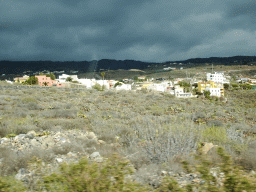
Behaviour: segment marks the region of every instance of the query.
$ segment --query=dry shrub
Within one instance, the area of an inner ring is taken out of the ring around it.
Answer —
[[[63,143],[59,146],[54,145],[52,148],[53,153],[56,155],[60,154],[61,155],[65,155],[69,152],[74,150],[73,149],[75,145],[67,142],[66,142],[64,143]]]
[[[19,125],[21,126],[17,126],[15,131],[9,133],[14,133],[18,135],[19,134],[25,134],[30,131],[34,130],[36,132],[40,130],[36,125]]]
[[[116,144],[110,145],[101,144],[97,146],[96,149],[99,152],[102,157],[108,158],[115,153],[120,154],[118,155],[122,154],[122,150],[120,145]]]
[[[51,118],[75,118],[77,115],[77,110],[58,110],[52,109],[54,110],[45,110],[40,112],[40,116],[42,117]]]
[[[217,147],[214,147],[210,149],[207,153],[207,158],[210,159],[211,163],[212,161],[212,165],[210,166],[215,167],[219,164],[222,163],[222,159],[221,158],[218,154],[217,151]]]
[[[116,92],[112,90],[110,90],[103,92],[103,94],[101,95],[106,96],[111,96],[116,94]]]
[[[84,130],[86,126],[89,130],[88,125],[88,121],[85,119],[44,119],[40,118],[38,119],[39,123],[38,126],[40,129],[47,130],[54,130],[55,125],[56,126],[60,126],[60,127],[65,130],[74,129]]]
[[[223,122],[219,120],[209,120],[208,122],[207,120],[207,125],[210,127],[214,126],[217,127],[222,127],[223,126]]]
[[[236,160],[236,163],[240,165],[247,170],[256,170],[256,151],[255,149],[256,145],[256,141],[252,141],[249,145],[248,143],[248,149],[245,151],[240,153],[242,154],[238,157],[240,158]]]
[[[52,151],[48,150],[44,150],[40,148],[37,148],[35,147],[29,150],[30,151],[26,150],[16,152],[7,147],[1,147],[0,150],[1,158],[3,159],[2,161],[2,165],[0,169],[0,175],[4,176],[5,175],[10,175],[17,172],[18,170],[22,168],[26,168],[29,162],[33,156],[35,156],[41,159],[45,162],[49,162],[53,159],[53,155]]]
[[[160,185],[161,184],[160,179],[158,176],[161,171],[160,166],[157,164],[153,164],[145,165],[145,164],[137,170],[135,174],[135,181],[144,185],[149,185],[155,188],[158,188]]]
[[[100,140],[102,140],[109,144],[116,142],[115,141],[115,137],[111,132],[107,132],[97,138]]]
[[[206,118],[206,114],[203,112],[195,112],[194,114],[193,112],[192,119],[194,121],[195,121],[199,119],[199,118],[202,119]]]
[[[22,97],[22,102],[25,103],[27,103],[32,102],[37,103],[37,100],[33,97],[24,97],[23,99]]]
[[[5,123],[0,123],[0,137],[5,137],[9,132],[7,127]]]
[[[34,102],[31,102],[27,104],[26,107],[30,110],[40,110],[41,108],[38,104]]]

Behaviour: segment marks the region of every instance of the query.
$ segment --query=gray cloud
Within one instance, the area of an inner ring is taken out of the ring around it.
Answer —
[[[102,0],[73,1],[65,0],[58,0],[54,1],[46,0],[40,2],[31,0],[0,0],[0,60],[50,60],[57,61],[72,60],[76,61],[100,59],[114,59],[121,60],[130,59],[153,62],[161,62],[171,60],[181,60],[200,57],[220,57],[240,55],[255,55],[255,13],[256,5],[255,1],[228,0],[224,1],[220,0],[180,0],[175,2],[167,0],[142,0],[138,1],[132,0],[114,0],[110,2]]]

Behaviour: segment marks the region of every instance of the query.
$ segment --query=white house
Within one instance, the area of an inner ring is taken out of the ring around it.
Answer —
[[[100,84],[102,87],[103,85],[107,88],[105,89],[109,89],[109,84],[108,80],[96,80],[96,83]]]
[[[175,96],[181,98],[193,97],[192,93],[190,92],[188,92],[184,93],[184,88],[182,87],[177,87],[176,89],[175,87],[174,94]]]
[[[86,85],[87,88],[92,88],[93,85],[95,85],[96,81],[95,79],[78,79],[77,81],[82,84]]]
[[[131,90],[131,84],[124,84],[120,85],[117,85],[115,89],[118,90]]]
[[[55,79],[61,83],[66,82],[66,79],[69,77],[73,78],[72,79],[72,81],[78,81],[78,79],[77,75],[71,75],[63,74],[59,76],[59,79]]]
[[[145,79],[145,76],[140,76],[137,78],[141,80]]]
[[[168,68],[164,68],[162,69],[166,71],[167,70],[171,70],[171,67],[166,67]]]
[[[224,73],[216,72],[214,74],[210,73],[206,73],[207,79],[207,81],[212,81],[218,83],[222,83],[220,84],[228,83],[229,85],[229,81],[227,81],[226,77],[225,79]]]
[[[167,91],[167,86],[163,84],[153,84],[146,87],[148,88],[146,89],[151,90],[163,92]]]
[[[214,96],[221,97],[221,95],[220,88],[215,88],[207,87],[206,86],[205,91],[210,91],[210,96]]]
[[[114,85],[118,82],[120,81],[113,80],[109,80],[107,81],[109,85],[109,89],[115,88],[114,87]]]
[[[70,75],[70,76],[72,79],[72,81],[78,81],[78,79],[77,75]]]
[[[250,78],[237,78],[237,80],[235,81],[240,82],[246,82],[250,81]]]
[[[13,84],[13,82],[9,80],[4,80],[8,83]]]
[[[162,82],[161,83],[161,84],[167,87],[173,87],[173,83],[170,81],[164,81]]]
[[[176,97],[178,95],[184,93],[184,89],[185,88],[181,87],[177,86],[179,87],[175,86],[174,93]]]

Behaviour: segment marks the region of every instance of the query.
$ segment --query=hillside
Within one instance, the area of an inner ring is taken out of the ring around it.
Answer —
[[[204,65],[208,63],[216,65],[245,65],[250,64],[255,65],[256,57],[252,56],[236,56],[232,57],[222,57],[220,58],[216,57],[204,58],[200,58],[190,59],[182,61],[170,61],[162,63],[145,62],[130,60],[114,60],[104,59],[97,61],[67,61],[63,62],[53,61],[0,61],[0,79],[2,74],[20,74],[25,71],[31,71],[33,72],[47,70],[54,71],[63,70],[67,73],[71,70],[78,70],[80,73],[97,72],[104,70],[104,71],[111,70],[123,69],[127,70],[132,69],[140,69],[138,70],[152,69],[156,70],[158,69],[162,69],[165,64],[174,63],[182,63],[187,68],[195,67]]]
[[[36,188],[35,180],[27,180],[34,172],[28,172],[34,164],[30,164],[30,159],[34,157],[35,162],[42,162],[49,167],[41,170],[39,175],[35,175],[31,178],[39,178],[40,174],[46,174],[45,170],[54,171],[62,162],[74,160],[78,162],[81,157],[85,156],[100,163],[105,162],[106,158],[111,158],[111,154],[115,153],[129,161],[134,173],[129,176],[132,180],[144,187],[150,187],[152,191],[164,185],[162,180],[167,173],[177,179],[179,185],[183,187],[191,181],[201,183],[200,173],[194,171],[188,172],[182,168],[182,160],[187,160],[191,166],[197,163],[193,156],[202,143],[212,143],[221,147],[231,156],[235,164],[241,166],[246,170],[246,174],[256,169],[255,136],[256,131],[255,90],[241,90],[227,91],[228,102],[224,103],[220,100],[209,100],[201,98],[193,98],[186,100],[179,99],[167,94],[161,94],[150,92],[134,91],[98,91],[94,89],[90,90],[79,90],[64,88],[47,88],[35,89],[24,86],[12,86],[1,82],[0,89],[0,122],[1,162],[0,173],[2,177],[16,175],[16,178],[24,178],[23,184]],[[209,166],[215,170],[220,161],[213,147],[206,155],[213,161]],[[191,174],[195,174],[191,180]]]

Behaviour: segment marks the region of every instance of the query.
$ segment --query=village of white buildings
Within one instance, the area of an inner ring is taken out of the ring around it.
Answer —
[[[49,76],[45,75],[52,73],[49,71],[44,70],[43,73],[44,75],[34,75],[38,80],[37,85],[42,86],[51,86],[72,88],[85,88],[90,89],[95,88],[96,84],[99,88],[104,86],[104,89],[121,90],[134,90],[132,91],[141,90],[149,90],[157,92],[166,92],[180,98],[198,97],[197,96],[206,93],[204,92],[209,90],[210,96],[223,97],[225,96],[224,89],[225,85],[230,85],[231,77],[226,75],[222,72],[205,73],[205,79],[189,78],[184,78],[168,79],[160,78],[156,79],[143,76],[139,76],[133,79],[122,79],[121,81],[113,80],[105,80],[103,75],[102,80],[90,79],[79,79],[77,75],[72,75],[64,74],[64,71],[55,71],[51,74],[59,74],[58,79],[52,80]],[[244,78],[237,78],[236,81],[237,83],[241,82],[250,85],[255,89],[256,87],[256,79]],[[21,84],[29,79],[29,76],[25,75],[22,77],[17,77],[12,81],[7,80],[5,81],[12,84],[15,82]],[[169,68],[165,68],[162,70],[172,70]],[[79,71],[71,71],[74,73]],[[33,74],[39,74],[39,72]]]

